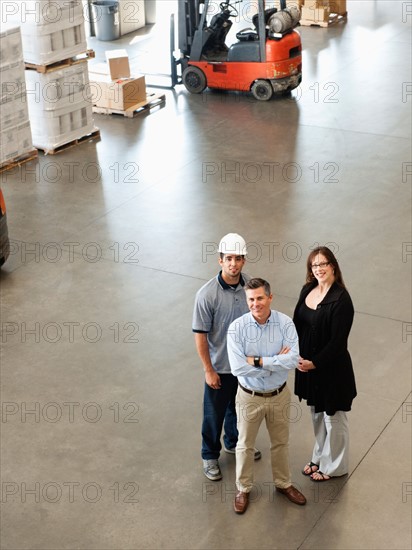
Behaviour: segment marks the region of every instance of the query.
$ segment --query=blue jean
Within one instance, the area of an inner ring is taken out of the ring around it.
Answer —
[[[206,383],[204,390],[202,437],[202,449],[201,454],[203,459],[218,459],[222,446],[220,440],[223,426],[224,428],[224,446],[231,449],[236,446],[238,437],[236,409],[235,408],[235,402],[238,385],[237,378],[231,374],[219,374],[221,382],[221,388],[217,390],[210,388]]]

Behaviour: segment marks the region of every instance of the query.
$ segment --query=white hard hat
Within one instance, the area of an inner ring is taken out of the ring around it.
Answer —
[[[223,237],[220,241],[218,249],[219,252],[225,254],[234,254],[239,255],[246,256],[247,253],[245,240],[238,234],[234,233],[229,233]]]

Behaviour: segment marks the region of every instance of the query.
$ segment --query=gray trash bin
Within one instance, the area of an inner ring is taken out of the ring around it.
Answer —
[[[145,0],[145,23],[148,24],[152,24],[156,23],[156,1],[158,0]]]
[[[94,0],[92,4],[93,20],[96,36],[98,40],[107,41],[118,39],[120,35],[119,12],[119,2],[114,0]]]

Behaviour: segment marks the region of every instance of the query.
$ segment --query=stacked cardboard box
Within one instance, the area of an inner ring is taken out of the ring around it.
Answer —
[[[115,50],[106,52],[107,63],[90,65],[89,71],[92,93],[92,102],[96,107],[106,109],[110,111],[125,111],[146,100],[146,96],[145,77],[141,75],[131,77],[129,62],[126,50]]]
[[[2,0],[1,7],[3,25],[21,25],[23,44],[24,62],[39,65],[46,65],[73,57],[80,53],[84,52],[87,48],[82,0],[26,0],[18,3],[13,0]]]
[[[301,8],[301,19],[316,22],[325,22],[329,21],[330,15],[335,14],[342,15],[346,14],[346,0],[303,0],[303,4]]]
[[[96,130],[93,120],[87,61],[42,74],[34,70],[26,70],[26,79],[29,104],[29,110],[33,133],[33,142],[36,147],[45,151],[53,150],[65,144],[89,134]]]
[[[340,15],[346,15],[347,11],[346,0],[330,0],[330,8],[331,12]]]
[[[0,34],[0,76],[1,84],[0,107],[0,161],[1,165],[17,159],[33,151],[32,136],[26,97],[25,70],[20,29],[18,27],[8,29]]]
[[[306,20],[317,22],[325,22],[329,20],[330,14],[329,2],[326,0],[305,0],[303,6],[301,10],[301,19]]]

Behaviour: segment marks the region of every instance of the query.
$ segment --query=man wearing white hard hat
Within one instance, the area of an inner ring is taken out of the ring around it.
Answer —
[[[206,283],[196,294],[192,325],[197,351],[202,363],[205,374],[201,453],[203,461],[203,471],[207,478],[213,481],[223,479],[218,461],[222,447],[221,440],[222,428],[224,432],[223,440],[225,451],[234,455],[238,437],[235,403],[238,384],[236,377],[232,375],[227,353],[227,331],[231,322],[248,311],[244,286],[250,277],[241,273],[247,252],[245,239],[235,233],[229,233],[221,239],[218,249],[221,270],[218,275]],[[255,461],[261,457],[260,451],[255,450]]]

